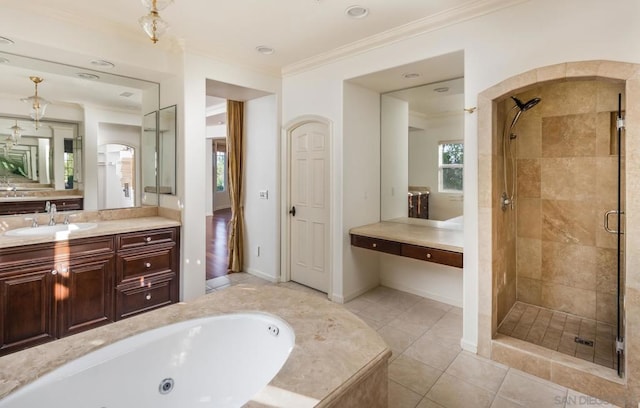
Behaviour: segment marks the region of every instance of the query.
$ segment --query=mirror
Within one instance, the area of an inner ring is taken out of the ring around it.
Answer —
[[[464,123],[464,78],[453,79],[386,93],[381,96],[381,220],[404,220],[408,218],[435,220],[453,220],[460,221],[463,210],[462,180]]]
[[[176,139],[177,135],[176,110],[176,105],[160,109],[159,120],[158,145],[158,152],[159,158],[158,165],[158,190],[159,194],[165,194],[176,195]]]
[[[18,143],[4,143],[11,131],[0,118],[0,157],[6,149],[6,166],[19,168],[15,174],[30,180],[32,187],[47,188],[54,194],[68,194],[69,190],[76,190],[84,199],[84,209],[91,210],[158,204],[156,189],[156,134],[150,144],[143,117],[146,113],[159,111],[159,84],[156,82],[116,75],[106,72],[83,68],[4,52],[0,52],[0,115],[8,120],[9,128],[16,122],[25,129]],[[34,83],[29,79],[33,75],[44,79],[38,85],[38,95],[50,101],[38,129],[34,130],[34,121],[29,117],[30,105],[21,100],[35,94]],[[151,187],[154,192],[147,196],[138,186]],[[0,172],[0,182],[6,183],[6,178]],[[157,123],[151,128],[153,133],[158,128]]]
[[[0,116],[0,192],[0,197],[12,195],[22,195],[26,192],[49,190],[72,190],[77,187],[78,179],[75,173],[74,158],[79,159],[78,152],[74,151],[77,146],[78,125],[74,123],[43,121],[39,122],[39,126],[36,130],[32,121],[20,118]]]
[[[158,166],[157,159],[157,133],[158,111],[154,111],[145,115],[143,121],[142,146],[141,165],[142,163],[142,184],[144,191],[142,199],[143,203],[148,203],[150,204],[158,202],[157,187],[157,170]]]

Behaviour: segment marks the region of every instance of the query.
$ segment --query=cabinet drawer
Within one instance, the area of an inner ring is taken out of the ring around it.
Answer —
[[[358,247],[365,248],[378,251],[396,255],[400,255],[401,251],[401,244],[397,242],[390,241],[374,238],[357,235],[351,235],[351,245]]]
[[[148,276],[168,272],[172,270],[172,263],[174,250],[173,246],[151,252],[141,253],[136,252],[129,254],[118,254],[117,258],[118,266],[118,282],[122,282],[130,280],[134,280],[142,276]]]
[[[402,244],[402,251],[401,255],[407,257],[446,265],[461,268],[463,267],[463,254],[458,252],[448,251],[433,248],[417,246],[408,244]]]
[[[143,287],[139,287],[131,289],[117,289],[116,314],[118,320],[124,318],[140,313],[171,304],[172,300],[173,287],[175,280],[171,279],[169,280],[159,280],[154,282],[150,282]]]
[[[98,237],[85,238],[68,241],[60,241],[53,243],[47,243],[5,248],[0,250],[0,265],[3,269],[23,265],[26,263],[31,265],[42,262],[50,264],[52,259],[66,259],[70,256],[79,257],[91,257],[112,254],[114,250],[114,240],[112,236]]]
[[[153,230],[149,231],[123,234],[118,235],[117,250],[123,250],[144,247],[159,244],[166,244],[175,243],[176,239],[176,229],[172,228],[170,229]]]

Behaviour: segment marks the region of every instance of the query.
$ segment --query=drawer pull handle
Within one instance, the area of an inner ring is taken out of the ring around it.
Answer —
[[[57,275],[58,271],[56,269],[52,269],[54,270],[51,270],[51,274],[53,275]]]
[[[427,253],[426,258],[429,259],[433,256],[429,253]]]
[[[146,236],[144,240],[146,240],[144,241],[148,243],[151,242],[152,238],[148,236],[147,238]]]
[[[378,247],[377,246],[377,243],[373,243],[372,246],[374,248]]]
[[[151,294],[148,294],[145,296],[146,300],[151,300],[152,297]]]
[[[149,262],[145,262],[144,266],[147,268],[150,268],[151,267],[151,263]]]

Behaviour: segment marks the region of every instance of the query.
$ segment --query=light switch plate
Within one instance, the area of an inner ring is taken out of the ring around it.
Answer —
[[[259,190],[259,195],[260,199],[268,199],[268,190],[261,190],[260,192]]]

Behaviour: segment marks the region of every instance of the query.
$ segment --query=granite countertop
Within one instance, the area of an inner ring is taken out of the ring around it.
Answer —
[[[4,217],[5,222],[0,223],[0,248],[5,248],[33,244],[90,237],[109,235],[130,232],[180,226],[179,222],[168,218],[157,216],[152,216],[129,218],[110,220],[99,220],[87,219],[85,214],[78,212],[75,218],[70,219],[72,223],[79,222],[94,222],[98,225],[90,229],[61,234],[53,235],[23,236],[19,237],[13,236],[8,236],[3,233],[9,230],[22,227],[28,227],[29,223],[23,219],[29,215],[12,217],[15,220],[19,220],[20,224],[13,223],[14,225],[9,224]],[[48,214],[38,215],[40,225],[47,225]]]
[[[464,234],[462,225],[456,222],[439,221],[404,219],[380,222],[357,227],[351,228],[349,232],[351,234],[420,246],[456,252],[463,253],[464,241]]]
[[[299,406],[287,398],[297,395],[305,397],[305,406],[327,406],[340,397],[346,386],[358,383],[368,372],[367,368],[390,357],[391,351],[379,335],[365,323],[341,305],[333,303],[321,296],[272,285],[256,286],[240,284],[221,291],[202,296],[190,302],[175,304],[91,330],[5,356],[0,358],[0,398],[67,362],[99,348],[135,334],[168,324],[195,318],[233,312],[260,311],[274,314],[288,322],[294,329],[296,338],[295,345],[286,363],[263,393],[270,389],[278,389],[289,391],[269,396],[276,399],[276,406]],[[247,406],[263,406],[258,403],[250,402]]]

